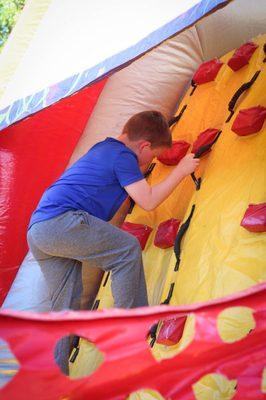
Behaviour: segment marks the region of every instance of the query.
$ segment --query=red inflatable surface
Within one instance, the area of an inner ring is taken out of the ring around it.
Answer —
[[[157,339],[157,343],[162,344],[167,346],[171,346],[177,344],[180,340],[182,337],[186,321],[187,321],[187,317],[179,317],[181,318],[177,318],[166,320],[164,321],[160,329]]]
[[[258,47],[258,45],[252,42],[247,42],[236,50],[233,55],[229,60],[227,64],[233,71],[237,71],[244,66],[247,65],[250,59],[254,52]]]
[[[247,209],[241,222],[241,226],[248,230],[252,232],[266,232],[266,203],[263,203],[259,204],[249,204],[248,208]]]
[[[158,227],[154,240],[154,245],[160,248],[168,248],[174,246],[175,239],[180,225],[181,221],[173,218],[170,219],[162,222]]]
[[[194,74],[192,80],[197,84],[203,84],[214,80],[223,64],[219,59],[216,58],[209,61],[202,63]]]
[[[20,370],[14,377],[0,392],[0,400],[54,400],[65,399],[78,400],[93,399],[124,400],[130,393],[143,388],[157,390],[165,399],[188,400],[195,399],[191,386],[205,375],[211,373],[222,374],[229,379],[237,379],[237,387],[234,400],[261,400],[266,398],[261,390],[262,376],[266,361],[265,343],[266,335],[266,282],[245,291],[222,299],[196,305],[183,307],[165,306],[150,307],[132,310],[121,310],[115,309],[91,312],[68,312],[44,314],[10,312],[4,311],[0,312],[1,337],[7,342],[20,363]],[[61,374],[53,358],[53,349],[58,339],[71,333],[88,338],[95,343],[105,356],[103,364],[89,377],[73,380]],[[153,356],[145,338],[151,325],[164,318],[172,318],[185,315],[183,313],[193,313],[196,320],[195,338],[181,353],[171,358],[157,362]],[[225,308],[243,306],[252,308],[256,326],[244,339],[231,343],[223,342],[217,330],[217,316]]]
[[[186,154],[191,144],[187,142],[182,140],[183,141],[173,141],[172,146],[171,148],[164,151],[161,155],[157,157],[158,160],[164,164],[170,166],[177,165],[180,161]]]
[[[258,106],[247,109],[240,110],[235,120],[234,120],[231,130],[240,136],[244,136],[255,133],[259,132],[262,128],[263,125],[266,118],[266,107]]]
[[[147,225],[139,224],[128,222],[127,221],[122,223],[121,229],[136,237],[138,240],[140,244],[142,251],[145,247],[150,234],[152,232],[152,228]]]
[[[1,206],[0,227],[0,304],[1,305],[28,250],[26,239],[26,231],[30,217],[45,189],[63,172],[102,90],[107,80],[103,80],[78,92],[78,93],[60,101],[52,106],[45,109],[1,131],[0,142],[1,176],[0,202]]]

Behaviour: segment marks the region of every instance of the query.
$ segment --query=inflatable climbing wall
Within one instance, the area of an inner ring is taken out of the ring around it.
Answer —
[[[128,11],[125,1],[118,0],[116,9],[111,3],[102,8],[101,1],[89,2],[79,1],[79,7],[70,0],[64,0],[64,14],[61,0],[28,0],[21,19],[12,34],[13,39],[1,55],[0,124],[1,134],[1,241],[1,301],[5,299],[0,314],[0,398],[4,400],[112,399],[149,400],[159,399],[236,400],[259,400],[265,398],[266,386],[265,331],[265,168],[265,36],[256,36],[265,33],[266,10],[264,1],[254,0],[251,8],[248,0],[172,2],[163,9],[160,1],[151,10],[149,2],[134,3]],[[141,243],[151,307],[133,310],[114,310],[109,275],[83,265],[84,308],[98,311],[49,313],[50,304],[46,285],[37,263],[27,251],[25,233],[28,219],[43,191],[68,166],[106,136],[117,136],[128,117],[146,109],[159,109],[171,120],[174,147],[147,168],[147,180],[154,185],[166,176],[184,153],[193,151],[202,161],[194,176],[184,179],[168,200],[151,213],[144,212],[131,202],[130,214],[125,206],[111,223],[119,225],[127,212],[126,221],[122,227],[138,237]],[[73,336],[73,350],[69,356],[70,377],[63,375],[54,361],[54,348],[57,341],[68,335]],[[137,18],[129,18],[127,12],[146,15],[136,29]],[[134,33],[124,53],[126,33]],[[152,34],[138,42],[144,29]],[[108,23],[100,24],[107,15]],[[199,20],[207,12],[213,13]]]
[[[193,179],[189,177],[183,180],[169,198],[154,211],[147,213],[135,205],[126,219],[126,228],[138,237],[141,242],[150,304],[188,305],[225,296],[250,287],[265,280],[266,235],[258,230],[250,231],[240,224],[250,204],[260,205],[261,217],[265,222],[265,173],[266,141],[264,120],[266,115],[265,74],[265,53],[263,49],[266,36],[259,36],[237,50],[233,50],[221,58],[203,64],[194,75],[192,85],[186,93],[172,122],[172,137],[177,144],[176,151],[168,152],[161,160],[155,160],[149,171],[149,183],[153,185],[161,181],[169,172],[184,149],[200,155],[201,163]],[[175,320],[160,321],[154,327],[148,339],[154,356],[158,361],[175,356],[189,344],[194,335],[194,320],[192,316],[186,315]],[[70,376],[83,376],[94,371],[102,363],[102,356],[94,345],[84,339],[80,339],[72,353],[70,365]],[[240,308],[237,313],[229,310],[220,316],[219,324],[224,333],[224,340],[230,342],[238,335],[243,336],[254,328],[249,308]],[[222,393],[227,390],[234,396],[233,387],[229,390],[227,381],[213,375],[206,378],[202,390],[195,389],[198,399],[213,399],[218,385]],[[113,307],[113,302],[110,287],[110,276],[106,273],[93,308],[101,309]],[[165,229],[163,237],[170,236],[168,243],[160,243],[159,227]],[[131,398],[147,399],[158,398],[150,393]],[[207,392],[212,393],[210,398],[205,396]],[[176,221],[175,229],[172,222]]]

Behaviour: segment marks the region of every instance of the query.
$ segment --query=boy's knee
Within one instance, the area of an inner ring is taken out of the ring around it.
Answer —
[[[126,245],[126,246],[130,253],[133,253],[135,256],[143,254],[142,253],[142,252],[139,241],[138,240],[136,237],[130,234],[127,234]]]
[[[141,249],[139,241],[135,236],[131,235],[130,236],[130,244],[132,248],[133,249],[137,251],[141,251]]]

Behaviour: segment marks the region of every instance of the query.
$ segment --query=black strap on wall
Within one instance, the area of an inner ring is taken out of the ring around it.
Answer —
[[[189,216],[187,220],[182,224],[176,237],[174,249],[177,260],[176,265],[174,270],[177,272],[180,261],[181,241],[184,235],[188,228],[195,209],[195,205],[193,205]],[[158,328],[159,322],[158,323],[153,325],[150,329],[149,334],[151,338],[150,346],[153,347],[156,340],[156,333]],[[165,305],[169,304],[174,290],[175,282],[172,282],[170,286],[167,298],[160,304]]]
[[[196,190],[196,191],[200,190],[201,184],[201,178],[196,178],[194,171],[192,174],[191,172],[191,176],[195,184]]]
[[[195,152],[194,158],[199,158],[203,155],[208,151],[210,150],[210,149],[213,145],[218,139],[219,138],[222,131],[220,131],[222,130],[218,131],[216,136],[213,141],[208,144],[205,145],[200,147],[196,153]],[[199,190],[201,186],[201,178],[196,178],[194,171],[191,175],[196,187],[196,190]]]
[[[144,178],[146,178],[151,174],[153,170],[156,165],[156,163],[152,163],[144,174]],[[130,205],[128,210],[128,214],[131,214],[135,205],[135,201],[131,198],[130,199]]]
[[[99,306],[100,302],[100,301],[98,298],[93,305],[92,310],[97,310]]]
[[[222,130],[221,130],[219,131],[218,131],[216,136],[215,137],[213,141],[205,145],[201,146],[195,154],[195,158],[200,158],[205,153],[211,149],[211,148],[216,142],[220,136],[222,132]]]
[[[131,198],[130,199],[130,205],[128,210],[128,214],[131,214],[135,205],[135,201]]]
[[[105,279],[103,283],[103,287],[105,287],[108,281],[110,274],[110,270],[106,275]]]
[[[234,113],[234,108],[236,104],[237,101],[242,94],[251,87],[256,80],[258,76],[260,73],[260,71],[256,71],[256,72],[251,79],[251,80],[241,85],[240,87],[235,93],[231,99],[228,105],[228,109],[230,112],[230,113],[226,121],[227,122],[229,122]]]
[[[178,271],[180,262],[181,244],[182,239],[190,224],[190,222],[194,213],[195,207],[195,203],[192,207],[190,214],[186,221],[182,224],[178,232],[175,240],[174,249],[175,254],[176,258],[176,263],[174,271]]]
[[[74,349],[75,349],[72,355],[69,360],[69,362],[74,363],[79,353],[80,347],[80,337],[78,336],[74,336],[72,344]],[[96,300],[91,310],[95,310],[98,309],[98,308],[100,301],[101,300]]]
[[[151,174],[153,170],[156,165],[156,163],[151,163],[147,170],[144,174],[144,178],[148,178],[150,174]]]
[[[73,338],[72,345],[75,350],[73,354],[69,360],[69,362],[74,363],[79,352],[79,347],[80,337],[75,335]]]
[[[174,124],[178,122],[182,116],[187,107],[187,105],[184,105],[181,110],[179,114],[171,119],[169,120],[168,125],[170,127]]]
[[[192,90],[190,94],[190,96],[192,96],[197,87],[197,85],[193,80],[192,78],[191,83],[191,85],[193,89]]]
[[[160,304],[169,304],[172,296],[175,284],[176,283],[171,283],[168,294],[167,298]]]
[[[151,338],[150,347],[153,347],[156,340],[156,335],[159,323],[159,322],[153,325],[152,326],[149,331],[149,334]],[[171,283],[168,294],[166,300],[165,300],[160,304],[165,305],[169,304],[172,296],[175,284],[174,282],[172,283]]]
[[[152,326],[149,331],[149,335],[151,338],[150,347],[153,347],[156,340],[156,333],[158,328],[159,322],[153,325]]]

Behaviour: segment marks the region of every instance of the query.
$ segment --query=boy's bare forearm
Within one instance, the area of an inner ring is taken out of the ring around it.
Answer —
[[[130,197],[141,207],[146,211],[150,211],[154,209],[166,199],[173,191],[176,187],[182,180],[182,179],[190,174],[195,170],[199,163],[199,159],[194,159],[194,154],[191,153],[182,158],[180,162],[162,182],[153,186],[149,186],[145,179],[143,179],[132,184],[125,186],[125,188]]]
[[[181,168],[176,167],[162,182],[151,187],[150,196],[150,209],[152,210],[162,203],[173,191],[180,182],[185,178],[187,174],[185,174]]]

